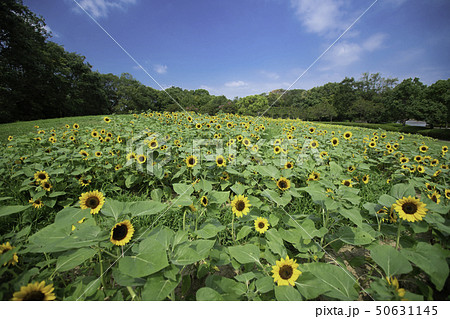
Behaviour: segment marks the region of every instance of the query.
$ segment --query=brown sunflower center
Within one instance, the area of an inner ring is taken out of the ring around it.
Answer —
[[[280,277],[285,280],[287,280],[291,278],[293,274],[293,270],[292,266],[288,265],[284,265],[280,268],[279,273]]]
[[[245,209],[246,205],[244,201],[240,200],[235,204],[235,208],[239,211],[243,211]]]
[[[86,206],[90,207],[90,208],[94,209],[98,206],[100,202],[98,198],[94,196],[93,197],[89,197],[86,201]]]
[[[433,195],[431,198],[431,200],[435,202],[436,203],[437,202],[437,198],[436,195]]]
[[[31,291],[24,296],[23,300],[26,301],[42,301],[45,299],[45,295],[43,292],[39,291]]]
[[[217,164],[219,164],[219,165],[223,164],[223,158],[218,158],[217,160]]]
[[[206,197],[203,197],[202,199],[202,203],[206,205],[208,201]]]
[[[188,160],[188,162],[190,165],[194,165],[195,163],[195,159],[192,157],[191,156]]]
[[[117,226],[113,229],[113,233],[112,238],[119,241],[124,239],[127,235],[128,233],[128,229],[126,225],[124,224],[122,224]]]
[[[259,222],[258,224],[258,228],[263,229],[265,227],[265,223],[263,222]]]
[[[278,186],[282,189],[287,188],[287,182],[283,180],[282,180],[278,182]]]
[[[417,212],[417,205],[415,203],[407,202],[409,203],[404,203],[402,206],[402,210],[403,210],[405,214],[413,214]]]
[[[292,164],[288,163],[287,166],[287,168],[292,168]]]
[[[345,181],[344,184],[345,186],[349,186],[350,184],[350,182],[349,181]]]
[[[145,161],[144,160],[144,157],[142,156],[141,156],[137,159],[141,162]]]
[[[38,178],[42,180],[46,179],[46,175],[42,173],[41,172],[38,176]]]
[[[153,142],[149,145],[154,148],[157,146],[156,142]]]

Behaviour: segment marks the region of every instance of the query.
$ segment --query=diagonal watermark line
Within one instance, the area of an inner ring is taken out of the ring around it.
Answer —
[[[124,254],[134,246],[148,231],[152,229],[156,222],[179,200],[192,186],[193,188],[193,184],[190,184],[190,188],[189,186],[183,193],[179,195],[177,199],[169,205],[164,212],[159,215],[156,219],[140,236],[131,243],[127,249],[123,251],[121,255],[106,269],[101,275],[88,286],[85,290],[75,301],[79,301],[82,296],[99,280],[120,260],[124,255]]]
[[[360,285],[360,284],[351,274],[338,263],[336,259],[332,256],[315,240],[313,238],[288,212],[283,208],[285,207],[280,206],[280,207],[294,222],[297,226],[305,232],[316,245],[318,247],[331,259],[332,259],[334,263],[342,269],[368,296],[374,301],[376,300]],[[272,197],[271,198],[270,194],[266,193],[266,194],[272,202],[276,203]],[[259,183],[256,180],[252,178],[252,179],[259,187]]]
[[[189,116],[189,113],[165,90],[160,84],[130,53],[102,26],[96,19],[79,4],[77,0],[73,0],[100,29],[105,32],[108,36],[129,58],[153,80],[175,103],[176,104]],[[197,122],[194,118],[194,120],[197,125]]]
[[[362,14],[358,16],[344,32],[324,51],[320,54],[318,58],[316,58],[300,76],[290,85],[288,89],[283,92],[263,113],[256,118],[255,122],[265,114],[268,110],[272,108],[275,103],[301,79],[316,63],[346,34],[364,15],[379,1],[375,0]]]

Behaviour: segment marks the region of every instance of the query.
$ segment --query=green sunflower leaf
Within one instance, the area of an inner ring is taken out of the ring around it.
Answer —
[[[155,240],[152,240],[152,243],[148,242],[143,252],[135,256],[125,256],[119,260],[119,270],[124,274],[134,278],[143,277],[153,274],[166,267],[169,265],[168,261],[165,247],[159,242]]]
[[[278,301],[299,301],[303,300],[299,292],[294,287],[290,286],[276,286],[275,289],[275,296]]]
[[[358,293],[354,287],[357,282],[355,278],[347,271],[338,266],[330,264],[326,264],[317,262],[307,265],[307,270],[313,274],[324,285],[330,289],[324,293],[326,296],[340,300],[348,300],[346,301],[356,300],[358,297]]]
[[[174,191],[179,195],[190,195],[193,193],[194,189],[194,187],[190,184],[177,183],[173,184],[173,186]]]
[[[383,270],[386,276],[390,277],[394,275],[408,273],[413,270],[408,260],[398,251],[394,247],[387,245],[378,245],[370,249],[370,254],[372,258]]]
[[[244,245],[229,247],[228,248],[230,255],[240,263],[242,264],[251,263],[260,263],[259,259],[260,253],[260,252],[259,248],[255,245],[251,244],[246,244],[248,245]]]
[[[70,270],[79,265],[88,259],[94,256],[96,252],[93,248],[81,248],[74,251],[70,251],[58,257],[55,270],[56,271],[62,272]]]
[[[203,287],[199,289],[196,294],[196,300],[199,301],[224,301],[221,294],[215,290],[209,287]]]
[[[9,215],[17,213],[23,211],[31,206],[29,205],[24,206],[20,205],[16,205],[12,206],[6,206],[0,207],[0,217]]]
[[[157,214],[163,211],[167,206],[167,204],[151,200],[147,201],[141,201],[132,203],[129,209],[129,210],[133,216],[133,217],[144,216],[152,215]]]
[[[449,274],[449,267],[446,258],[450,257],[449,252],[444,250],[438,245],[431,245],[420,241],[415,248],[401,249],[401,254],[430,276],[431,281],[436,287],[438,291],[442,290]]]
[[[168,279],[164,278],[161,274],[156,274],[151,276],[147,280],[147,282],[143,288],[142,293],[142,300],[149,301],[160,301],[165,299],[178,285],[180,280],[175,281]]]

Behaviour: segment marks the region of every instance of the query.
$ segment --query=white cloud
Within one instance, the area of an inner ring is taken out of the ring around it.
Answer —
[[[291,5],[295,8],[297,17],[309,32],[321,34],[321,35],[331,33],[345,29],[347,26],[344,22],[344,13],[343,8],[346,3],[346,0],[291,0]]]
[[[230,87],[234,88],[246,86],[249,85],[246,82],[242,81],[230,81],[232,82],[228,82],[224,84],[226,87]]]
[[[322,66],[321,71],[326,71],[338,67],[343,67],[348,66],[362,59],[363,56],[368,52],[372,52],[382,48],[387,37],[385,34],[380,33],[376,33],[365,40],[363,43],[359,44],[355,42],[347,41],[339,42],[332,47],[326,54],[323,58],[325,62],[327,62],[325,66]]]
[[[107,17],[111,9],[119,9],[123,10],[129,5],[135,4],[137,0],[79,0],[78,2],[80,6],[95,18]],[[79,10],[78,4],[75,10]]]
[[[377,33],[368,38],[367,40],[363,42],[362,47],[366,50],[370,52],[371,52],[378,49],[382,47],[384,41],[387,37],[387,35],[382,33]]]
[[[163,74],[167,73],[167,68],[169,68],[165,65],[156,64],[155,66],[154,64],[154,70],[159,74]]]
[[[276,80],[278,80],[280,77],[277,73],[273,72],[269,72],[269,71],[262,70],[260,73],[265,77],[269,79]]]
[[[45,24],[44,28],[52,37],[56,38],[60,37],[60,35],[51,29],[50,26],[46,25]]]

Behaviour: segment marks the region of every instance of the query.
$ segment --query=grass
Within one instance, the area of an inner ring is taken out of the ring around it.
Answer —
[[[48,130],[54,128],[61,127],[67,124],[72,125],[75,123],[83,124],[83,126],[93,126],[97,125],[104,115],[95,115],[91,116],[84,116],[60,118],[29,121],[24,121],[4,124],[0,124],[0,143],[6,143],[9,135],[15,136],[25,134],[31,131],[35,130],[35,126],[39,126],[39,129]],[[450,145],[450,129],[430,129],[422,127],[408,126],[403,126],[402,124],[392,123],[377,124],[371,123],[339,122],[321,122],[335,125],[339,125],[355,127],[361,127],[373,129],[380,129],[388,131],[400,132],[412,134],[419,134],[432,137],[441,140],[439,144],[444,145]],[[124,117],[129,115],[120,115]]]
[[[100,115],[96,115],[92,116],[86,116],[70,117],[40,120],[15,122],[13,123],[0,124],[0,143],[6,143],[8,136],[16,136],[28,133],[28,132],[36,130],[35,126],[39,126],[39,129],[48,130],[54,128],[58,128],[68,124],[72,126],[75,123],[83,124],[83,126],[94,126],[98,124],[100,120],[104,117]]]
[[[388,131],[399,132],[411,134],[418,134],[435,138],[441,140],[445,141],[447,145],[450,140],[450,129],[430,129],[425,127],[411,126],[404,125],[396,123],[384,123],[380,124],[372,123],[366,123],[344,122],[321,122],[335,125],[339,125],[355,127],[361,127],[373,129],[380,129]]]

